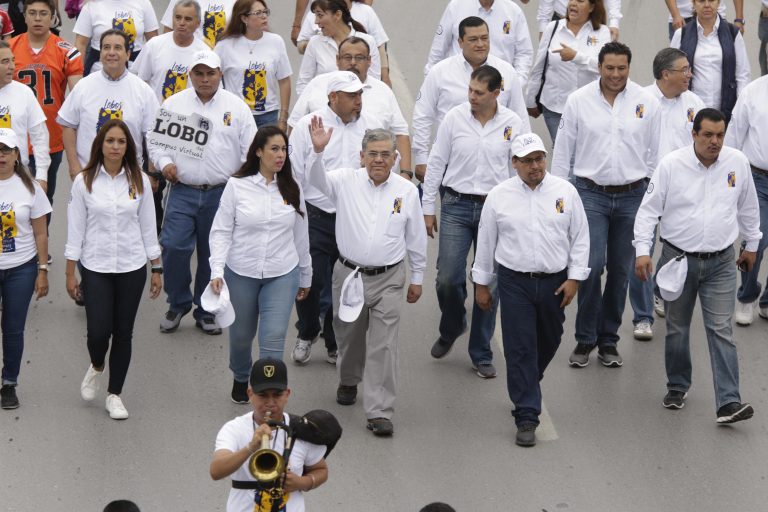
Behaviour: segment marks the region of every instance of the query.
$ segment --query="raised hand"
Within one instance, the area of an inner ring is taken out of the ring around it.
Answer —
[[[324,128],[322,119],[316,115],[312,117],[309,127],[310,135],[313,146],[315,152],[319,153],[323,151],[330,141],[333,131],[333,127],[331,127],[327,130]]]

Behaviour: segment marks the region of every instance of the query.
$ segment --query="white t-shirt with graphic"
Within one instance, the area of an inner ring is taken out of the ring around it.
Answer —
[[[13,81],[0,89],[0,128],[11,128],[16,133],[19,141],[19,149],[22,163],[28,166],[29,158],[28,132],[30,128],[46,123],[46,116],[35,95],[29,87],[16,81]]]
[[[174,42],[173,33],[169,32],[151,39],[146,44],[133,65],[132,70],[143,80],[149,84],[160,102],[174,94],[191,86],[191,82],[188,77],[189,67],[197,51],[209,50],[207,45],[196,37],[188,47],[180,47]]]
[[[215,46],[216,42],[216,38],[222,34],[231,17],[233,7],[236,0],[203,0],[198,2],[202,10],[200,27],[196,32],[196,37],[206,42],[211,48]],[[161,20],[162,25],[171,28],[173,27],[173,10],[178,0],[170,2]]]
[[[281,107],[278,81],[291,76],[292,71],[283,39],[276,34],[265,31],[260,39],[252,41],[243,36],[221,40],[216,46],[215,51],[221,59],[223,68],[224,88],[243,99],[255,115],[277,110]]]
[[[145,42],[144,33],[159,30],[158,22],[153,8],[149,0],[91,0],[84,5],[73,29],[75,34],[90,38],[90,46],[96,50],[100,50],[100,39],[103,32],[112,29],[120,29],[128,34],[133,44],[133,51],[141,50]]]
[[[4,270],[17,267],[31,260],[37,252],[31,220],[39,218],[51,212],[52,208],[44,192],[37,182],[33,182],[35,193],[31,194],[18,175],[14,173],[11,177],[5,180],[0,180],[0,217],[2,224],[2,242],[0,248],[0,269]]]
[[[253,437],[255,429],[251,411],[230,421],[221,428],[217,436],[215,444],[215,450],[225,449],[235,452],[247,446]],[[297,475],[302,476],[305,466],[312,466],[320,462],[325,455],[326,447],[298,440],[295,440],[287,468]],[[253,512],[261,509],[255,508],[257,491],[249,490],[231,489],[227,503],[226,512]],[[287,501],[284,507],[280,508],[280,512],[305,512],[304,497],[302,492],[296,491],[286,495]],[[280,429],[272,432],[270,447],[279,453],[283,453],[286,434],[285,430]],[[240,468],[231,475],[232,480],[247,481],[254,481],[248,469],[248,460]],[[284,413],[284,423],[289,424],[289,416]],[[268,507],[261,510],[272,510]]]

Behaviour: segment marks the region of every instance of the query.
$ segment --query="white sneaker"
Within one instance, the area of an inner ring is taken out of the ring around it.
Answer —
[[[758,314],[761,318],[768,320],[768,307],[759,307]]]
[[[98,377],[102,375],[103,371],[96,371],[92,365],[90,365],[81,384],[81,396],[83,400],[92,401],[95,397],[99,389]]]
[[[662,318],[665,317],[664,301],[661,298],[654,295],[654,310],[657,315],[658,316]]]
[[[733,317],[734,321],[739,325],[746,326],[750,325],[753,321],[754,316],[755,302],[747,303],[743,303],[737,300],[735,309]]]
[[[106,400],[106,409],[112,419],[119,420],[127,419],[129,417],[129,413],[124,406],[121,399],[119,395],[109,394]]]
[[[642,320],[634,326],[633,334],[635,339],[642,341],[647,341],[651,340],[653,336],[652,327],[651,323],[647,320]]]
[[[306,364],[310,360],[311,356],[311,347],[315,340],[308,340],[297,338],[296,344],[292,352],[291,357],[294,362],[298,364]]]

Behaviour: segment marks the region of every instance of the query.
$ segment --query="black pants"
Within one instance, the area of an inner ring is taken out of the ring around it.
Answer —
[[[87,323],[87,344],[92,365],[96,368],[104,366],[106,355],[110,347],[110,337],[112,342],[109,360],[109,380],[108,393],[120,395],[126,377],[131,357],[133,328],[137,312],[146,281],[147,271],[143,265],[139,270],[123,273],[98,273],[81,266],[82,282],[88,293],[84,295]]]

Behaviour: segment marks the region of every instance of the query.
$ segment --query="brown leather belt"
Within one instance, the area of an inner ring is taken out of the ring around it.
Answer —
[[[766,170],[762,169],[750,164],[751,170],[752,172],[763,175],[768,176],[768,170]]]
[[[600,185],[588,178],[576,176],[577,179],[601,192],[615,194],[628,192],[639,188],[648,183],[649,179],[647,177],[628,184],[622,185]]]

